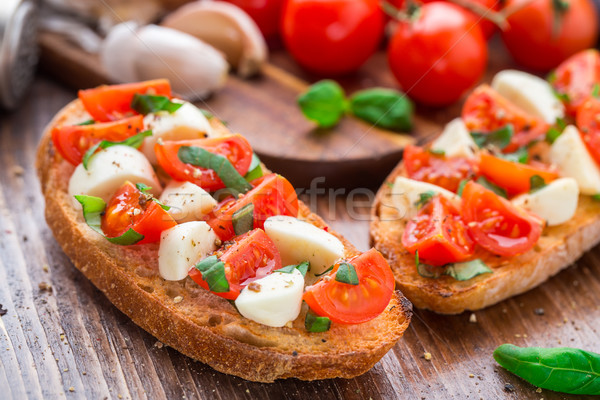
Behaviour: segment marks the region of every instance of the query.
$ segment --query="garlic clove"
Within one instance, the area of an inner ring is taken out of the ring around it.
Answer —
[[[103,43],[100,49],[100,60],[102,65],[106,71],[110,80],[116,83],[133,82],[138,80],[134,60],[140,43],[136,33],[137,25],[134,21],[129,21],[115,26],[110,30]]]
[[[165,18],[161,25],[188,33],[210,44],[223,52],[231,65],[237,70],[237,74],[243,77],[249,77],[259,72],[262,65],[266,60],[268,55],[267,45],[256,23],[242,10],[233,4],[217,1],[196,1],[183,6]]]

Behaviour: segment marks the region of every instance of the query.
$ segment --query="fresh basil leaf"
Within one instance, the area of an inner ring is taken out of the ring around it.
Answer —
[[[555,123],[558,129],[562,132],[567,126],[568,125],[564,118],[557,117]]]
[[[554,127],[551,127],[547,132],[545,138],[548,143],[552,144],[562,133],[561,131]]]
[[[310,86],[307,91],[299,96],[298,103],[302,111],[306,118],[315,122],[320,127],[327,128],[335,126],[346,112],[348,106],[344,91],[338,83],[332,80],[322,80]]]
[[[465,281],[473,278],[479,275],[493,272],[483,261],[479,259],[475,259],[475,260],[458,263],[454,263],[447,265],[443,273],[450,276],[459,281]]]
[[[591,196],[594,201],[600,201],[600,194],[595,194]]]
[[[297,265],[296,266],[296,267],[303,276],[304,278],[306,275],[306,274],[310,268],[310,263],[307,261],[305,261]]]
[[[543,178],[538,175],[534,175],[530,177],[530,193],[533,193],[541,189],[547,185]]]
[[[331,326],[331,320],[327,317],[322,317],[318,316],[310,310],[306,313],[305,323],[305,327],[307,331],[315,333],[320,332],[324,332],[329,330]]]
[[[184,104],[172,102],[167,96],[146,95],[135,93],[131,103],[131,108],[140,114],[145,115],[161,111],[166,111],[169,113],[174,113]]]
[[[469,179],[464,179],[460,181],[457,190],[457,195],[460,197],[462,197],[462,195],[464,188],[469,181]]]
[[[92,125],[96,123],[95,120],[91,119],[90,119],[88,120],[87,120],[77,124],[75,125],[81,126]]]
[[[600,97],[600,85],[597,83],[595,83],[592,90],[591,95],[596,98]]]
[[[523,164],[527,163],[529,157],[529,153],[527,147],[521,147],[514,152],[512,153],[499,153],[498,156],[504,159],[514,162],[522,163]]]
[[[203,280],[207,282],[210,291],[217,293],[221,293],[228,292],[230,287],[225,274],[224,262],[221,261],[214,255],[204,259],[195,265],[196,269],[201,272]]]
[[[414,106],[410,100],[405,94],[393,89],[375,88],[360,91],[353,94],[350,99],[350,111],[357,117],[380,127],[387,129],[404,132],[412,130],[412,119]]]
[[[249,167],[248,171],[244,177],[246,181],[250,182],[263,176],[263,171],[261,165],[260,159],[258,157],[254,152],[253,155],[251,163]]]
[[[135,148],[139,148],[143,142],[144,138],[152,135],[152,130],[146,130],[119,142],[115,142],[104,140],[96,144],[88,149],[84,155],[82,162],[84,169],[88,170],[87,169],[90,159],[95,153],[99,149],[105,149],[114,146],[118,145],[122,145],[129,146]]]
[[[418,263],[416,266],[418,274],[423,277],[436,279],[440,277],[441,276],[442,268],[438,267],[434,267],[430,265],[422,263]]]
[[[277,270],[273,271],[274,272],[289,273],[293,273],[296,269],[305,277],[307,272],[309,268],[309,261],[305,261],[301,263],[296,265],[289,265]]]
[[[420,264],[419,253],[417,249],[415,252],[415,265],[418,266]]]
[[[209,111],[205,109],[201,108],[199,108],[199,109],[204,116],[206,118],[210,120],[210,119],[214,118],[214,114],[213,114]]]
[[[477,183],[492,191],[496,194],[502,197],[507,198],[508,198],[507,191],[499,186],[491,182],[484,177],[482,176],[477,179]]]
[[[245,193],[253,188],[239,173],[228,159],[221,155],[212,153],[202,148],[193,146],[181,146],[178,152],[178,156],[181,161],[192,165],[214,170],[225,186],[240,193]]]
[[[249,203],[233,213],[232,218],[232,224],[236,235],[241,235],[252,230],[254,227],[254,203]]]
[[[429,148],[428,151],[430,153],[437,156],[445,156],[445,151],[441,149],[435,149]]]
[[[359,280],[356,271],[355,267],[351,264],[345,262],[340,264],[336,273],[335,280],[339,282],[348,284],[353,285],[359,285]]]
[[[117,237],[105,237],[108,241],[114,244],[126,246],[136,244],[144,238],[144,235],[140,234],[131,228],[121,235]]]
[[[328,273],[333,270],[334,266],[333,265],[331,266],[321,273],[319,274],[315,274],[314,273],[315,277],[319,277]]]
[[[566,93],[561,93],[559,92],[555,89],[553,89],[553,92],[556,98],[557,98],[564,103],[568,103],[570,102],[570,98],[568,94]]]
[[[273,272],[288,273],[293,273],[296,269],[296,265],[289,265],[278,269],[273,271]]]
[[[563,348],[518,347],[511,344],[504,344],[495,349],[493,355],[494,359],[505,369],[537,387],[558,392],[580,395],[600,395],[600,354],[589,352],[580,349],[561,347]]]
[[[418,208],[420,208],[427,204],[436,194],[435,192],[431,191],[425,191],[427,192],[420,193],[419,196],[419,200],[418,200],[413,204]]]
[[[150,199],[159,205],[163,210],[168,211],[172,208],[171,207],[167,205],[164,204],[147,192],[152,188],[149,186],[143,183],[136,183],[135,185],[138,190],[144,194],[150,196]]]
[[[497,130],[490,132],[471,132],[471,136],[479,148],[490,147],[495,147],[501,150],[509,145],[514,134],[514,129],[512,124],[508,124],[503,127]]]

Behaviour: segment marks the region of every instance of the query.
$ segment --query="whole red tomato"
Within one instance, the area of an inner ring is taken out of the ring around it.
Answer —
[[[513,8],[519,10],[507,16],[508,28],[502,34],[503,40],[511,54],[518,63],[529,68],[542,71],[550,70],[571,55],[581,50],[594,46],[598,35],[598,28],[597,15],[591,0],[560,0],[559,2],[551,0],[534,0],[527,5],[528,0],[507,0],[505,9],[509,10]],[[559,3],[564,4],[565,10],[561,11],[556,8]]]
[[[283,6],[284,0],[224,0],[241,8],[256,22],[264,36],[268,39],[278,35],[282,8]]]
[[[403,89],[412,98],[422,103],[435,106],[443,106],[454,102],[481,78],[487,63],[487,46],[481,30],[474,22],[470,14],[458,6],[444,2],[433,2],[422,5],[418,18],[413,21],[400,21],[388,47],[388,58],[391,70]]]
[[[288,0],[284,7],[282,21],[282,34],[284,42],[288,50],[298,63],[308,70],[323,75],[336,75],[351,72],[359,68],[375,51],[383,35],[384,21],[384,16],[378,0]]]

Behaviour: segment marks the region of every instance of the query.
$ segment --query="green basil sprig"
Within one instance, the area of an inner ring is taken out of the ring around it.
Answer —
[[[580,395],[600,395],[600,354],[572,348],[541,348],[537,347],[523,348],[508,344],[503,344],[496,349],[493,354],[494,359],[504,368],[535,386],[545,389],[559,392]]]
[[[318,316],[310,310],[306,313],[305,323],[305,327],[307,331],[312,332],[324,332],[329,330],[331,326],[331,321],[328,317],[324,317]]]
[[[184,104],[172,102],[167,96],[145,95],[136,93],[133,97],[130,107],[137,112],[143,115],[160,111],[166,111],[169,113],[173,113],[179,109]]]
[[[230,287],[225,274],[224,262],[219,260],[215,254],[204,259],[195,265],[196,269],[201,272],[203,280],[207,282],[210,291],[217,293],[229,292]]]
[[[414,107],[411,101],[402,93],[393,89],[377,88],[362,90],[354,94],[348,99],[342,87],[336,82],[332,80],[322,80],[309,87],[307,91],[299,96],[298,103],[304,115],[310,120],[315,121],[319,127],[328,128],[335,126],[344,115],[348,113],[382,128],[399,131],[410,131],[412,127],[412,119]]]
[[[88,149],[84,155],[82,161],[83,167],[87,170],[89,162],[91,158],[99,148],[104,149],[114,146],[118,145],[122,145],[129,146],[134,148],[138,148],[142,145],[144,138],[152,135],[152,130],[146,130],[119,142],[115,142],[104,140],[96,144]]]
[[[254,227],[254,203],[249,203],[233,213],[232,218],[232,223],[234,231],[236,235],[241,235],[252,230]]]
[[[82,195],[75,195],[76,200],[82,205],[84,218],[89,227],[100,234],[110,242],[119,245],[132,245],[137,243],[145,237],[131,228],[120,236],[116,237],[109,237],[105,236],[101,228],[101,217],[106,208],[106,204],[103,199],[98,197]]]
[[[355,267],[351,264],[344,262],[339,265],[337,272],[336,273],[335,280],[339,282],[348,284],[353,285],[358,285],[359,281]]]
[[[264,174],[261,166],[261,162],[257,155],[254,152],[253,155],[251,163],[249,167],[248,171],[244,177],[246,181],[250,182],[263,176]]]
[[[514,134],[514,129],[512,124],[508,124],[503,127],[491,132],[470,132],[471,136],[479,148],[490,147],[495,147],[501,150],[508,146]]]
[[[297,269],[305,278],[307,272],[310,268],[309,261],[305,261],[301,263],[296,265],[289,265],[277,270],[276,270],[272,272],[288,273],[292,273],[292,272]]]

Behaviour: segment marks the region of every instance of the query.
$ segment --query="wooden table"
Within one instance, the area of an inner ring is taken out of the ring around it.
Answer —
[[[303,382],[291,379],[270,384],[253,383],[219,373],[160,344],[120,312],[76,270],[55,241],[44,220],[44,205],[33,166],[37,142],[44,126],[59,109],[76,94],[43,77],[37,79],[27,102],[14,114],[0,114],[0,302],[7,313],[0,318],[0,399],[84,399],[124,398],[175,399],[217,398],[222,399],[330,399],[334,398],[475,399],[515,398],[524,399],[568,399],[576,397],[541,391],[500,369],[491,356],[494,347],[506,342],[519,345],[572,346],[599,352],[600,306],[600,252],[596,250],[585,255],[578,263],[535,290],[482,311],[455,316],[442,316],[416,309],[412,324],[401,341],[369,372],[355,379]],[[331,202],[324,196],[311,205],[339,231],[364,251],[368,246],[368,195],[350,198],[338,192],[338,196]],[[432,353],[430,362],[422,356],[425,352]]]

